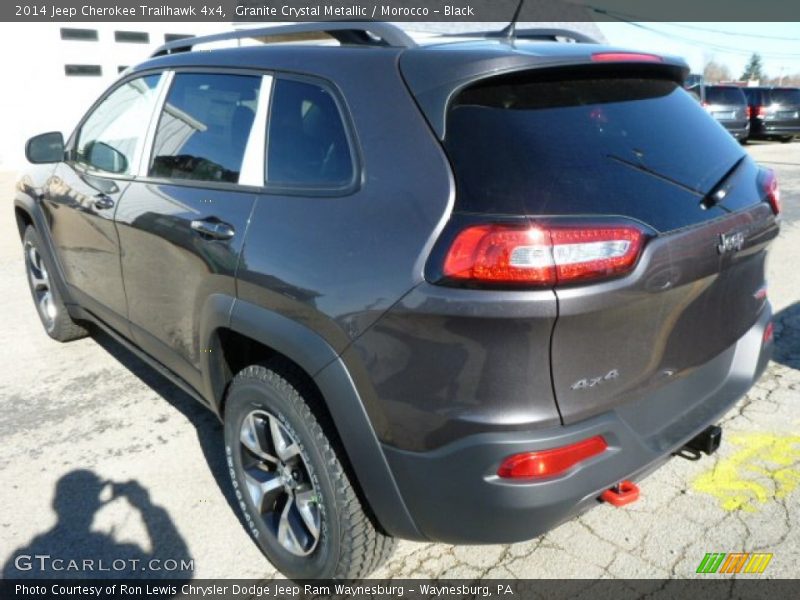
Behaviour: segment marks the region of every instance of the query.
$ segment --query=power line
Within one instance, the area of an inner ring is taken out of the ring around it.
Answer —
[[[703,41],[659,30],[641,23],[632,21],[624,17],[605,10],[593,8],[592,9],[620,22],[672,39],[676,39],[696,45],[702,46],[719,51],[733,54],[746,55],[752,55],[755,51],[708,42]],[[800,53],[786,53],[757,51],[760,56],[785,59],[788,58],[800,58]]]
[[[665,25],[706,32],[738,37],[744,37],[769,40],[782,41],[800,42],[800,37],[786,37],[760,34],[740,33],[711,28],[692,25],[676,22],[662,22]],[[642,18],[629,13],[614,11],[592,6],[588,7],[593,11],[624,22],[637,21],[641,21]]]
[[[800,37],[787,37],[746,33],[739,33],[711,28],[690,25],[682,23],[672,22],[666,22],[663,24],[675,27],[679,27],[698,31],[707,32],[737,37],[744,37],[769,40],[782,41],[800,42]]]

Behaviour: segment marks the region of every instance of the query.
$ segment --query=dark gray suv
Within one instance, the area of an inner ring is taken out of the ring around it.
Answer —
[[[681,60],[600,46],[560,31],[518,31],[515,39],[488,36],[417,45],[401,30],[381,23],[326,23],[247,31],[175,42],[121,77],[89,111],[65,144],[59,133],[33,137],[26,148],[34,167],[19,181],[14,202],[32,294],[48,335],[62,342],[85,335],[90,325],[106,331],[223,418],[228,466],[245,523],[265,555],[288,577],[365,577],[386,558],[396,538],[463,543],[513,542],[533,538],[604,499],[619,506],[636,498],[638,481],[677,452],[712,452],[719,443],[718,419],[753,385],[767,364],[773,340],[764,269],[767,247],[778,231],[778,186],[681,86],[688,68]],[[318,36],[324,31],[341,44],[288,43],[193,51],[207,42]]]
[[[706,110],[738,140],[745,141],[749,138],[750,126],[749,111],[746,97],[741,87],[730,85],[701,85],[689,88],[689,92],[696,96]]]
[[[764,139],[776,138],[785,143],[791,142],[800,132],[800,89],[796,88],[766,87],[749,87],[743,89],[747,98],[752,137]]]

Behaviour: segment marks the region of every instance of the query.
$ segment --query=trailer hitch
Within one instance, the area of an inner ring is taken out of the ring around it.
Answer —
[[[719,426],[713,425],[708,427],[688,442],[679,450],[674,454],[680,457],[689,460],[695,461],[701,459],[701,454],[712,455],[719,447],[721,442],[722,430]]]

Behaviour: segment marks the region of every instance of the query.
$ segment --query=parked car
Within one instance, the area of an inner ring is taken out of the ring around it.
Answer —
[[[708,111],[711,116],[722,124],[737,140],[746,141],[749,135],[750,127],[747,101],[744,93],[740,87],[728,85],[700,85],[689,89],[700,101],[703,107]]]
[[[236,497],[252,537],[271,562],[290,578],[366,576],[387,557],[396,538],[453,543],[501,543],[531,539],[598,503],[598,498],[619,506],[637,498],[639,481],[677,452],[714,452],[720,440],[715,424],[760,377],[772,351],[772,328],[764,268],[768,245],[778,232],[778,189],[773,173],[758,166],[681,86],[688,69],[681,60],[592,44],[540,41],[565,32],[518,31],[516,43],[494,37],[419,45],[393,25],[364,22],[283,26],[173,42],[122,76],[87,113],[65,144],[60,133],[37,135],[25,147],[33,167],[18,183],[14,205],[32,295],[44,328],[57,341],[77,339],[94,327],[104,330],[215,412],[224,423],[225,452]],[[287,43],[193,51],[209,42],[324,32],[342,42],[340,46]]]
[[[743,88],[748,101],[749,115],[751,126],[751,137],[762,139],[778,139],[784,143],[791,142],[796,135],[800,134],[800,88],[770,87],[749,87]]]

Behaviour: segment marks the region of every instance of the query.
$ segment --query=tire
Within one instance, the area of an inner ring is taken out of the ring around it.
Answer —
[[[52,338],[61,342],[66,342],[86,337],[89,333],[87,329],[72,319],[67,310],[52,279],[52,275],[55,271],[35,228],[28,225],[23,236],[23,243],[26,273],[31,293],[38,315],[47,334]]]
[[[394,547],[394,539],[381,531],[359,497],[349,474],[345,456],[330,425],[323,427],[311,408],[318,396],[292,366],[276,363],[246,367],[234,377],[227,393],[224,414],[224,430],[227,462],[238,504],[243,512],[246,525],[263,553],[278,570],[290,579],[359,579],[367,576],[388,558]]]
[[[794,140],[794,136],[785,136],[780,138],[780,142],[783,143],[789,143],[793,141]]]

